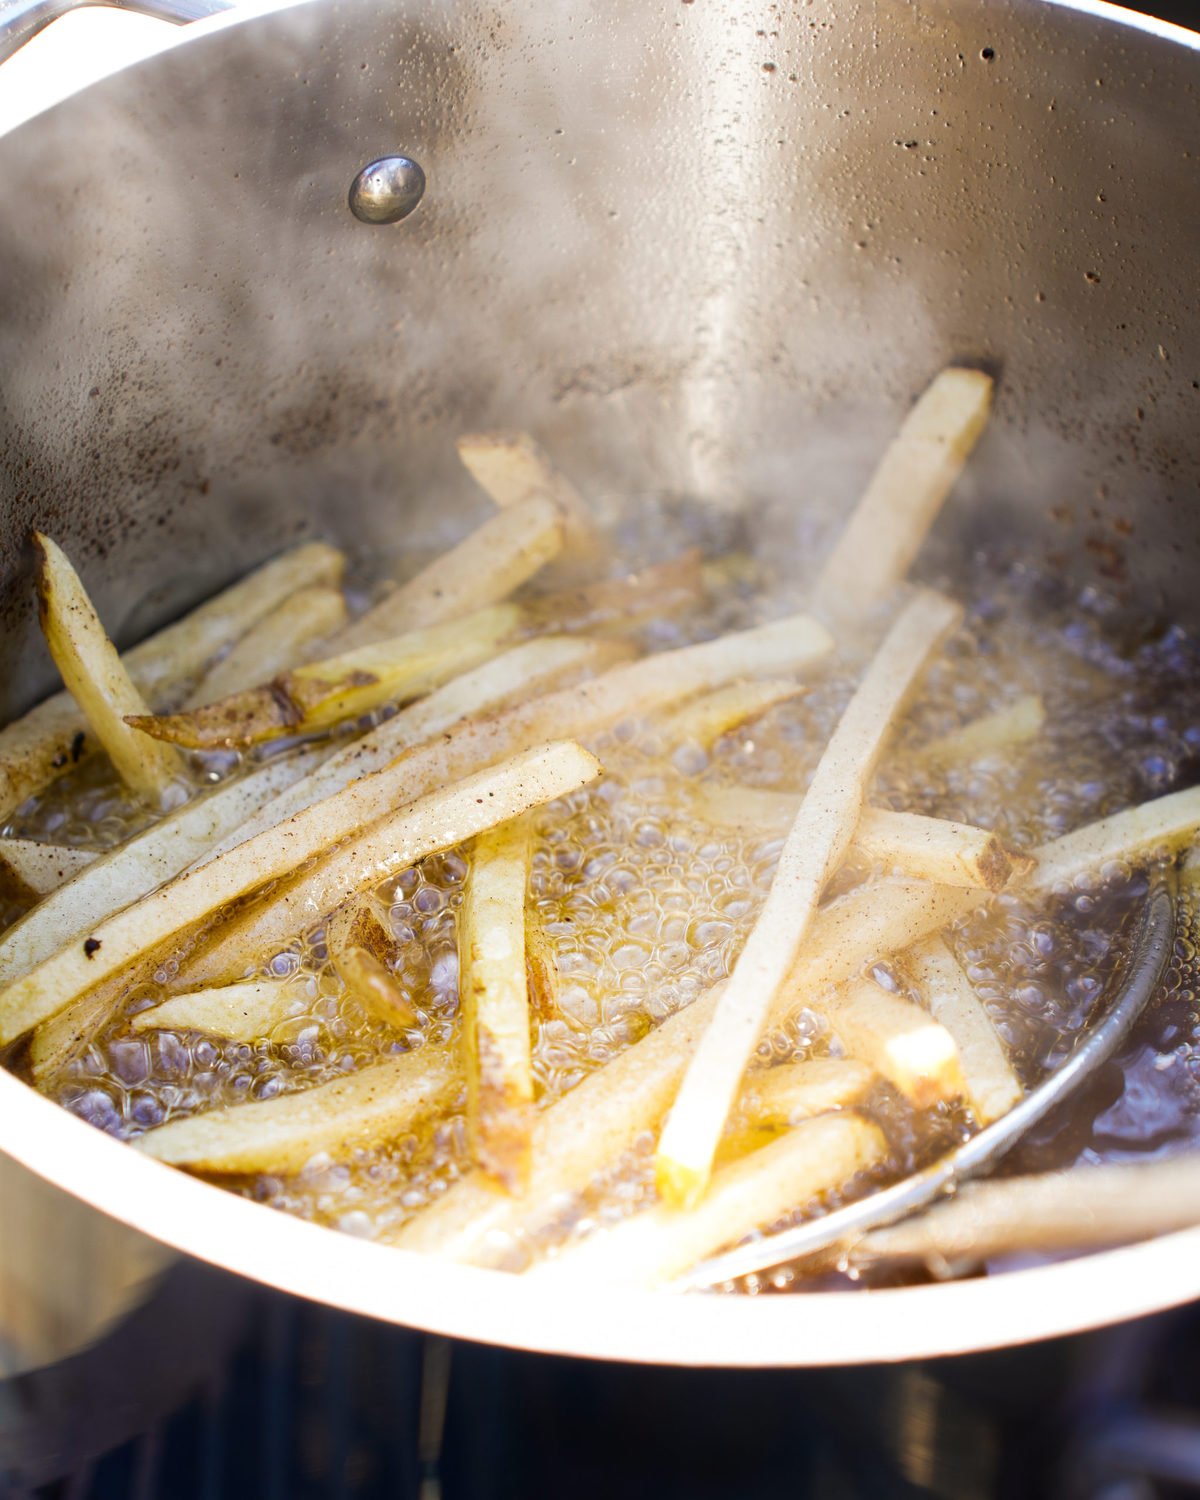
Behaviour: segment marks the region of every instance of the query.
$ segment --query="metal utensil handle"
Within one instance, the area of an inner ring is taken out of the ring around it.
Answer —
[[[1117,1051],[1156,989],[1175,941],[1175,908],[1172,878],[1165,874],[1154,877],[1139,921],[1128,970],[1119,995],[1106,1016],[1064,1063],[1005,1115],[929,1167],[841,1209],[707,1260],[673,1284],[680,1289],[698,1289],[757,1273],[837,1245],[867,1231],[890,1225],[936,1201],[999,1160],[1026,1132]]]
[[[71,11],[93,5],[107,5],[111,8],[131,10],[154,18],[181,24],[207,18],[233,8],[235,0],[0,0],[0,64],[8,59],[42,29]]]

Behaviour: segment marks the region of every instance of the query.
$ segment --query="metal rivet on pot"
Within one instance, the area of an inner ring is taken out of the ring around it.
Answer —
[[[378,159],[363,167],[354,179],[349,192],[349,208],[360,221],[373,224],[393,224],[405,218],[415,210],[422,198],[426,184],[425,172],[417,162],[407,157],[398,155]]]

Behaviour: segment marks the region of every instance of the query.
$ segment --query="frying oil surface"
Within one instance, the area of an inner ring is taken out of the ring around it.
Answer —
[[[802,792],[851,692],[864,658],[843,656],[806,693],[705,749],[669,743],[659,720],[625,723],[589,742],[607,769],[602,780],[536,813],[529,914],[558,972],[553,998],[536,1018],[533,1061],[541,1100],[555,1099],[730,971],[768,889],[784,839],[779,829],[711,827],[698,814],[694,789],[712,783]],[[931,671],[876,780],[873,803],[989,827],[1022,851],[1113,811],[1200,779],[1200,678],[1191,644],[1179,634],[1117,632],[1095,597],[1049,604],[1021,578],[979,587],[963,628]],[[173,1031],[130,1033],[129,1017],[170,994],[170,971],[131,991],[116,1019],[46,1085],[53,1097],[96,1125],[124,1138],[197,1110],[271,1096],[341,1075],[391,1052],[457,1039],[456,914],[469,870],[467,854],[456,849],[423,861],[382,888],[394,943],[392,969],[417,1018],[411,1031],[388,1031],[344,995],[317,930],[282,954],[264,956],[258,974],[295,980],[293,1014],[253,1045]],[[1033,1083],[1068,1050],[1104,996],[1143,878],[1116,868],[1102,886],[1034,904],[1004,894],[951,934],[954,948],[995,1020],[1023,1081]],[[1070,1109],[1043,1123],[1012,1161],[1026,1169],[1157,1151],[1200,1136],[1200,1030],[1195,1015],[1197,915],[1187,908],[1168,981],[1119,1066],[1112,1065]],[[296,1175],[236,1185],[274,1206],[366,1236],[387,1235],[452,1182],[465,1162],[465,1128],[457,1114],[422,1133],[340,1162],[317,1157]],[[9,824],[8,832],[102,847],[134,832],[138,816],[95,763]],[[920,759],[919,746],[1028,692],[1044,698],[1046,724],[1034,739],[967,764],[943,766]],[[570,1235],[628,1212],[652,1196],[648,1136],[575,1203],[565,1204],[558,1232]],[[892,1173],[961,1138],[971,1122],[955,1110],[918,1122],[895,1095],[880,1087],[869,1103],[892,1143]],[[757,1065],[827,1053],[832,1041],[816,1011],[802,1008],[759,1045]],[[743,603],[730,591],[705,615],[654,629],[653,650],[748,623]],[[840,892],[877,871],[853,854],[834,886]],[[876,975],[896,983],[885,963]]]

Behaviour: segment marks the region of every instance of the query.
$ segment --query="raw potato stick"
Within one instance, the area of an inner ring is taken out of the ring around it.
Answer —
[[[126,716],[148,713],[147,706],[122,663],[73,567],[58,546],[48,537],[36,532],[33,539],[39,554],[38,593],[39,616],[47,644],[66,687],[109,756],[122,781],[138,796],[157,805],[168,786],[184,774],[184,764],[176,751],[148,739],[125,722]]]
[[[937,764],[969,764],[1032,739],[1041,731],[1045,721],[1045,709],[1040,696],[1031,694],[1021,697],[1005,708],[970,722],[959,729],[927,743],[916,752],[916,759]]]
[[[334,913],[326,924],[325,942],[330,961],[350,996],[376,1020],[399,1030],[414,1028],[419,1024],[419,1016],[386,962],[393,941],[373,897],[367,895],[345,903]]]
[[[950,1033],[923,1008],[885,990],[869,978],[851,982],[814,1002],[814,1008],[827,1019],[849,1054],[861,1060],[898,1089],[918,1110],[961,1097],[966,1089],[956,1045]]]
[[[669,1281],[715,1251],[731,1245],[751,1231],[811,1202],[824,1193],[843,1186],[858,1173],[885,1159],[887,1144],[878,1128],[856,1114],[827,1114],[802,1123],[785,1135],[715,1172],[705,1200],[685,1214],[661,1205],[629,1217],[611,1228],[598,1230],[527,1273],[540,1282],[598,1282],[649,1287]]]
[[[342,553],[322,543],[310,543],[283,554],[122,655],[122,659],[138,691],[155,707],[188,684],[213,658],[292,592],[313,584],[338,584],[345,564]],[[97,748],[73,699],[65,691],[57,693],[0,731],[0,817],[4,817],[63,769],[92,753]]]
[[[1193,837],[1200,826],[1200,787],[1193,787],[1139,804],[1093,823],[1035,850],[1036,869],[1022,888],[1035,895],[1067,889],[1085,876],[1103,875],[1105,865],[1144,858],[1162,850],[1172,850]]]
[[[458,917],[459,993],[468,1086],[467,1122],[473,1160],[509,1192],[522,1191],[528,1179],[534,1091],[532,1071],[529,997],[526,971],[525,904],[529,872],[530,830],[526,819],[505,823],[477,837],[472,847],[470,874]]]
[[[676,745],[697,744],[707,749],[723,735],[749,721],[756,719],[778,703],[800,696],[807,690],[803,685],[788,681],[767,680],[732,683],[681,707],[668,715],[663,726],[663,735],[667,743]]]
[[[67,1007],[87,991],[158,952],[173,939],[228,904],[336,845],[333,854],[317,863],[325,903],[309,914],[309,924],[347,898],[425,857],[588,782],[600,772],[599,762],[579,745],[559,742],[457,783],[365,826],[357,786],[293,817],[280,829],[267,832],[183,875],[97,926],[81,940],[77,937],[0,992],[0,1040],[7,1042]]]
[[[867,787],[894,724],[917,685],[931,655],[961,619],[961,609],[946,598],[923,590],[901,612],[864,676],[824,752],[784,847],[768,896],[737,961],[708,1035],[691,1064],[661,1136],[656,1157],[656,1177],[662,1197],[675,1207],[695,1204],[704,1193],[720,1136],[746,1065],[766,1022],[772,999],[787,979],[813,917],[824,886],[848,849],[860,816]]]
[[[818,580],[813,603],[814,611],[836,618],[863,614],[882,603],[907,573],[987,421],[994,382],[982,372],[952,367],[941,372],[918,400],[885,453]]]
[[[192,1030],[231,1039],[250,1042],[266,1036],[281,1022],[290,1016],[304,1013],[312,1004],[303,987],[280,980],[248,982],[178,995],[158,1005],[139,1012],[132,1018],[131,1029],[135,1032],[154,1030]]]
[[[583,565],[597,556],[601,548],[590,511],[574,486],[554,466],[530,434],[519,431],[495,431],[461,435],[456,444],[458,456],[473,478],[503,512],[539,497],[552,500],[566,527],[565,561],[569,564]]]
[[[36,896],[45,897],[94,861],[100,852],[94,848],[56,845],[28,839],[9,838],[0,840],[0,870]]]
[[[449,1050],[426,1046],[327,1083],[265,1100],[236,1105],[170,1122],[145,1133],[134,1144],[149,1156],[188,1169],[224,1173],[283,1172],[296,1171],[318,1152],[343,1155],[393,1139],[451,1103],[462,1090],[461,1062]]]
[[[347,616],[346,603],[339,589],[322,586],[313,586],[294,593],[252,626],[208,671],[199,685],[185,700],[184,707],[191,708],[211,703],[261,682],[299,662],[303,646],[325,638],[343,625]]]
[[[343,653],[367,646],[385,638],[444,623],[503,600],[560,553],[564,538],[564,520],[552,499],[534,496],[526,503],[492,517],[406,583],[400,586],[342,631],[331,641]]]
[[[815,1116],[856,1104],[873,1085],[877,1076],[867,1064],[852,1058],[822,1057],[778,1065],[748,1074],[737,1108],[738,1123],[722,1140],[718,1160],[730,1161],[770,1142],[778,1133]]]
[[[930,1013],[955,1039],[972,1109],[979,1123],[984,1126],[1008,1112],[1023,1097],[1023,1091],[984,1003],[975,992],[958,961],[941,937],[936,935],[912,947],[905,956],[905,968]]]

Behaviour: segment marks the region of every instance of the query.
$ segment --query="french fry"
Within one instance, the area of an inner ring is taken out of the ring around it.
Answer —
[[[527,502],[492,517],[405,584],[394,590],[342,631],[333,642],[340,653],[354,651],[384,639],[445,623],[505,599],[559,553],[564,541],[564,521],[555,503],[546,497],[533,497]]]
[[[263,681],[296,664],[305,645],[323,639],[343,626],[347,616],[345,600],[340,590],[326,586],[312,586],[297,591],[251,626],[209,670],[199,685],[185,700],[184,707],[190,708],[211,703]]]
[[[51,894],[0,936],[0,984],[10,983],[26,974],[62,946],[66,939],[91,929],[187,868],[216,842],[313,767],[316,758],[312,751],[273,761],[246,776],[213,789],[97,859]]]
[[[158,1005],[139,1012],[132,1018],[131,1029],[135,1032],[154,1030],[193,1030],[233,1040],[252,1041],[268,1035],[278,1024],[292,1015],[304,1013],[310,1003],[301,987],[286,981],[273,980],[248,982],[178,995]]]
[[[467,888],[458,919],[459,992],[468,1085],[468,1127],[473,1159],[509,1192],[521,1192],[528,1178],[534,1093],[532,1072],[529,998],[526,972],[525,905],[529,871],[530,829],[523,819],[491,829],[474,840]]]
[[[57,845],[21,838],[0,839],[0,870],[10,879],[39,897],[46,896],[94,861],[100,852],[94,848]]]
[[[526,975],[531,1008],[536,1017],[546,1019],[560,1017],[562,1013],[558,998],[559,978],[557,955],[553,942],[545,930],[536,906],[526,911]]]
[[[883,602],[907,573],[987,421],[994,382],[979,371],[951,367],[941,372],[917,401],[890,444],[818,579],[813,602],[814,611],[834,618],[859,615]]]
[[[342,720],[355,718],[395,700],[417,698],[493,656],[520,628],[522,614],[516,605],[498,604],[465,617],[280,673],[272,680],[188,712],[163,716],[129,715],[128,725],[158,739],[194,748],[216,748],[251,745],[282,735],[330,727]]]
[[[358,785],[291,818],[279,829],[258,836],[184,874],[55,951],[26,974],[0,990],[0,1038],[7,1043],[70,1005],[90,990],[161,951],[167,944],[223,907],[336,845],[332,853],[316,861],[312,873],[322,901],[308,916],[293,912],[292,920],[306,926],[349,897],[439,849],[445,848],[592,780],[601,768],[593,756],[572,742],[559,742],[457,783],[365,826]]]
[[[542,743],[557,733],[582,737],[610,724],[732,678],[789,669],[799,671],[820,659],[832,644],[823,629],[802,616],[617,667],[589,681],[540,697],[489,719],[463,721],[438,741],[412,750],[390,766],[354,784],[363,819],[382,816],[388,808],[469,775],[502,758]],[[226,923],[213,940],[188,957],[179,975],[192,988],[240,978],[248,962],[293,940],[299,913],[312,913],[309,924],[323,908],[320,879],[304,871],[273,893],[269,905],[256,904]]]
[[[448,1049],[423,1047],[336,1080],[293,1093],[214,1110],[159,1126],[140,1137],[135,1144],[150,1157],[192,1170],[223,1173],[284,1172],[297,1170],[319,1151],[340,1156],[396,1138],[452,1102],[462,1089],[461,1063]]]
[[[1153,799],[1087,825],[1034,851],[1037,866],[1022,888],[1034,895],[1068,889],[1083,877],[1102,873],[1105,865],[1136,860],[1175,849],[1193,837],[1200,826],[1200,787],[1193,787]]]
[[[778,703],[801,695],[807,690],[803,685],[788,681],[766,680],[754,682],[734,682],[705,695],[668,714],[661,729],[667,743],[678,745],[692,743],[708,748],[723,735],[749,721],[756,719]],[[792,810],[793,818],[799,799]]]
[[[649,1287],[667,1282],[710,1254],[838,1187],[887,1157],[887,1145],[879,1128],[854,1113],[817,1116],[715,1173],[705,1201],[683,1214],[660,1204],[562,1249],[556,1256],[526,1273],[539,1282],[553,1283],[579,1280]]]
[[[291,593],[313,584],[337,585],[344,566],[343,554],[323,543],[308,543],[268,563],[121,656],[137,689],[156,707],[191,681],[215,656]],[[5,816],[59,772],[95,751],[96,743],[70,694],[64,691],[54,695],[0,731],[0,818]]]
[[[850,982],[816,1001],[815,1008],[827,1019],[846,1050],[889,1081],[918,1109],[961,1097],[967,1091],[957,1050],[951,1034],[921,1007],[888,992],[869,978]]]
[[[600,544],[589,508],[570,481],[556,469],[530,434],[518,431],[496,431],[466,434],[457,439],[457,452],[464,466],[502,512],[540,497],[551,499],[564,520],[566,529],[565,562],[584,565],[600,551]]]
[[[326,948],[333,967],[349,993],[372,1017],[396,1029],[409,1029],[419,1024],[417,1014],[386,962],[391,939],[373,897],[367,896],[344,903],[330,918],[326,925]]]
[[[521,606],[525,628],[531,631],[551,630],[592,633],[625,632],[646,622],[664,620],[696,604],[704,595],[703,573],[699,553],[693,550],[663,563],[653,565],[618,578],[593,582],[525,600]]]
[[[718,1161],[732,1160],[769,1143],[777,1134],[811,1117],[856,1104],[875,1082],[875,1074],[866,1064],[852,1058],[822,1057],[778,1065],[748,1074],[737,1107],[737,1121],[721,1142]]]
[[[120,659],[66,554],[49,538],[36,532],[33,539],[39,555],[38,590],[39,616],[47,644],[64,683],[122,779],[135,794],[157,804],[168,786],[184,773],[183,762],[175,750],[153,742],[124,723],[127,715],[147,713],[147,706]]]
[[[1023,1097],[1023,1090],[990,1016],[955,957],[941,937],[934,936],[910,948],[905,955],[904,966],[934,1019],[946,1028],[955,1041],[973,1111],[980,1124],[985,1126],[1009,1111]]]
[[[1022,696],[1006,707],[969,722],[957,730],[928,742],[916,752],[916,758],[924,762],[942,764],[968,764],[1033,739],[1041,730],[1045,721],[1045,710],[1041,696],[1030,694]]]
[[[915,688],[930,656],[961,619],[961,608],[941,596],[923,590],[903,609],[868,669],[825,750],[788,838],[766,901],[738,959],[712,1025],[688,1071],[660,1139],[656,1159],[656,1176],[661,1196],[673,1206],[694,1205],[704,1193],[719,1139],[746,1065],[766,1021],[773,996],[781,989],[796,959],[824,887],[854,837],[868,783],[895,722]]]

